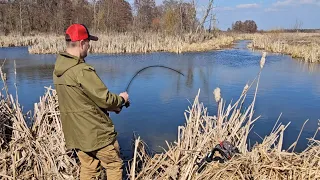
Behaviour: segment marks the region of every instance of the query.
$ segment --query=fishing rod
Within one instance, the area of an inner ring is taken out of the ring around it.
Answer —
[[[127,92],[128,92],[130,86],[132,82],[137,75],[143,71],[144,71],[149,68],[157,67],[169,69],[180,74],[180,75],[184,76],[184,74],[179,71],[169,67],[161,65],[151,65],[153,66],[148,66],[141,69],[135,73],[135,74],[131,79],[128,85],[127,86],[126,90],[124,91]]]
[[[129,82],[125,90],[125,92],[128,92],[129,90],[129,88],[132,82],[135,78],[138,75],[142,72],[146,70],[147,69],[156,67],[165,68],[173,71],[183,76],[186,76],[181,72],[179,71],[169,67],[161,65],[150,65],[152,66],[148,66],[143,68],[136,72]],[[127,109],[130,105],[130,102],[129,101],[127,102],[119,108],[121,109],[125,106]]]

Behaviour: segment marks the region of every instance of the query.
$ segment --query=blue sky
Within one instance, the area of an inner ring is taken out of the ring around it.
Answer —
[[[296,21],[302,22],[302,28],[320,28],[320,0],[215,0],[214,3],[215,8],[214,11],[216,15],[218,22],[217,21],[218,28],[225,30],[229,27],[231,27],[232,22],[239,20],[243,21],[248,19],[253,20],[257,23],[258,29],[262,29],[291,28],[296,24]],[[200,18],[209,0],[196,0],[197,4],[198,16]],[[156,4],[161,4],[163,0],[156,0]],[[192,0],[184,0],[184,2],[189,2]],[[134,0],[128,0],[131,4]]]

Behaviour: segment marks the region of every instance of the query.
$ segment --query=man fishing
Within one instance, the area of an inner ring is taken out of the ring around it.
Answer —
[[[73,24],[66,29],[65,38],[67,47],[65,52],[58,54],[55,65],[53,75],[54,86],[57,92],[60,113],[63,131],[66,143],[67,149],[76,149],[81,164],[80,173],[80,179],[94,179],[100,176],[100,164],[106,169],[107,178],[113,180],[122,179],[123,162],[120,156],[119,144],[116,139],[117,134],[115,131],[114,125],[107,111],[114,111],[118,113],[121,111],[121,107],[128,102],[129,95],[125,92],[118,95],[111,92],[107,88],[96,73],[94,68],[86,63],[84,58],[86,57],[90,46],[90,41],[97,41],[98,37],[90,35],[87,28],[81,24]]]

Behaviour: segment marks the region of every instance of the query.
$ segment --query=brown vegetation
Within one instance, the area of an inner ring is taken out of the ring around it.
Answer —
[[[286,54],[290,55],[294,58],[299,58],[307,62],[320,62],[320,33],[266,33],[264,34],[256,34],[252,39],[252,43],[248,46],[251,48],[261,49],[272,52]]]
[[[127,0],[122,0],[53,0],[49,1],[43,0],[20,0],[10,1],[6,0],[0,2],[0,33],[7,35],[14,33],[18,33],[21,35],[29,35],[41,33],[51,33],[61,34],[72,23],[81,23],[86,25],[92,32],[118,32],[147,31],[171,33],[178,33],[193,32],[196,28],[200,30],[204,29],[203,24],[199,23],[196,18],[196,8],[194,2],[186,2],[179,0],[164,0],[161,5],[156,5],[155,0],[135,0],[132,7]],[[207,12],[211,12],[213,0],[209,6]],[[207,16],[202,19],[205,21]]]
[[[113,33],[109,34],[99,34],[99,41],[91,43],[91,47],[90,52],[95,53],[138,53],[159,52],[161,51],[177,53],[195,51],[203,51],[219,49],[232,45],[234,41],[233,37],[222,35],[208,34],[210,33],[202,34],[186,34],[178,36],[174,35],[167,35],[160,33]],[[38,36],[31,36],[20,38],[20,36],[3,36],[0,41],[0,46],[29,46],[29,53],[34,54],[47,54],[56,53],[65,50],[65,42],[63,36],[47,35],[40,35]]]
[[[249,33],[253,33],[257,32],[258,27],[257,26],[255,22],[256,21],[251,20],[247,20],[243,22],[241,21],[236,21],[236,22],[232,24],[232,29],[231,29],[232,31],[236,32]],[[231,31],[230,30],[230,29],[227,30]]]
[[[53,89],[47,88],[46,93],[40,98],[40,102],[36,103],[34,107],[33,117],[29,112],[26,116],[22,113],[22,109],[17,99],[15,99],[6,90],[4,94],[0,94],[0,114],[1,120],[0,143],[1,147],[0,152],[0,179],[75,179],[78,175],[79,167],[74,157],[66,149],[60,120],[56,93]],[[5,89],[7,90],[5,75],[0,68],[1,77]],[[32,126],[28,127],[26,122],[32,120]]]

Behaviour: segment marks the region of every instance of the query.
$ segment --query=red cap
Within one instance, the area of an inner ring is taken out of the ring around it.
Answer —
[[[73,24],[67,28],[66,33],[66,40],[69,41],[78,41],[87,39],[95,41],[99,40],[98,39],[98,37],[90,35],[88,30],[85,25],[81,24]]]

